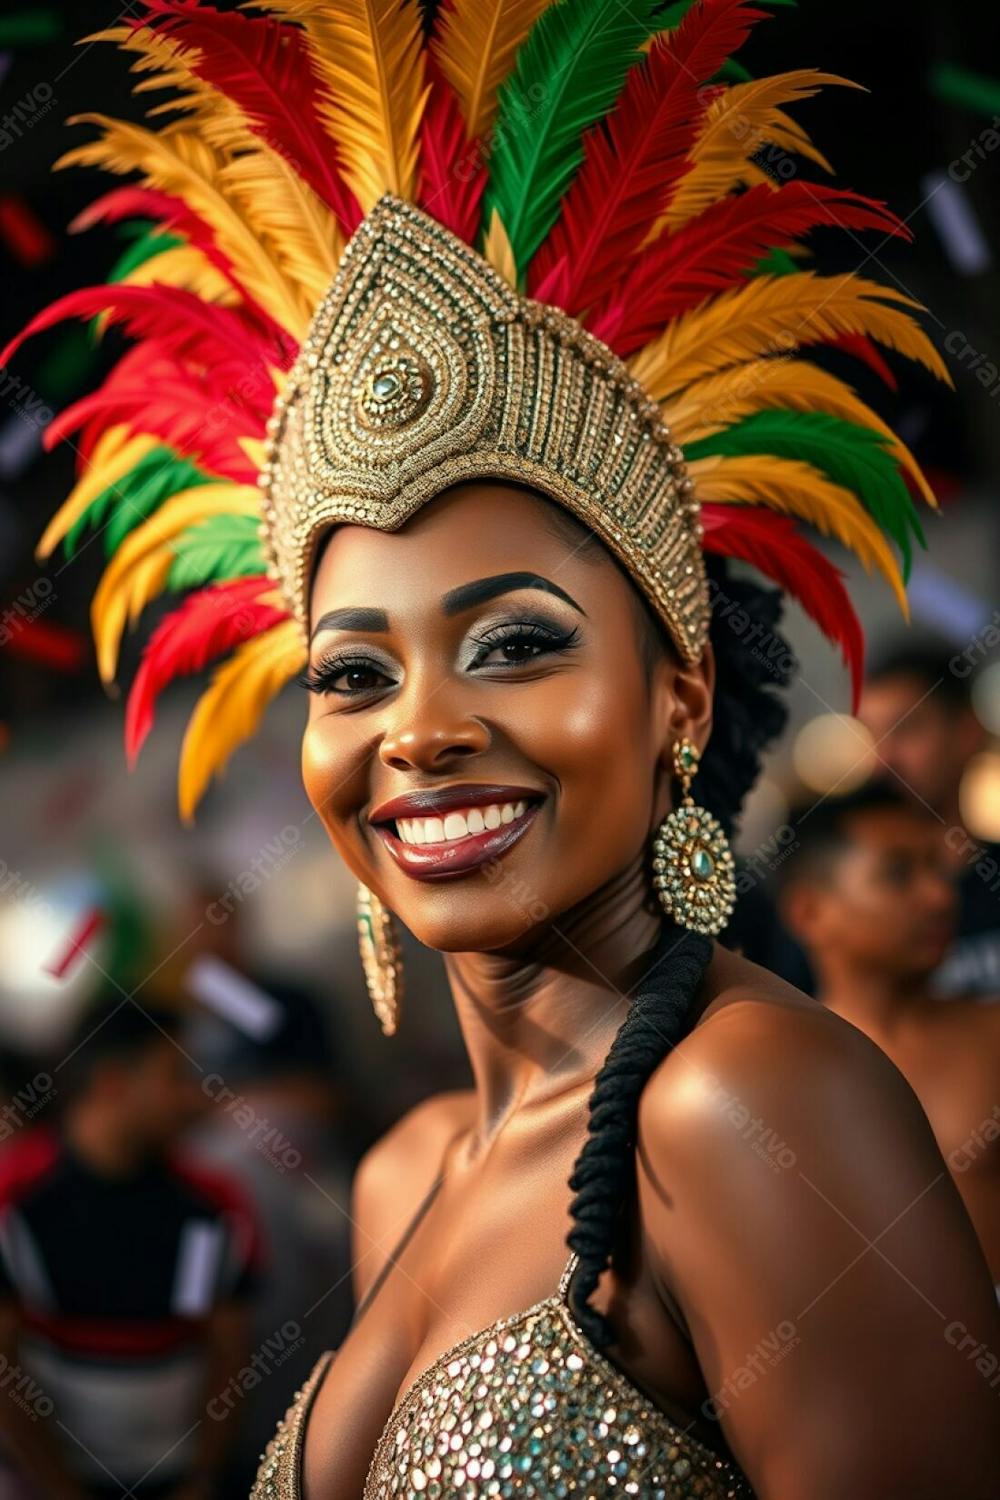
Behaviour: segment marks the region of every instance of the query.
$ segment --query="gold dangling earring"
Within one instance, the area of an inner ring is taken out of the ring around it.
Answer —
[[[686,736],[674,746],[674,773],[683,786],[680,803],[669,813],[660,826],[653,840],[653,883],[664,910],[681,926],[706,935],[715,935],[725,927],[736,903],[734,860],[721,825],[708,810],[695,804],[689,790],[700,760],[699,748]]]
[[[369,995],[377,1018],[385,1035],[393,1035],[397,1028],[403,991],[403,969],[401,952],[392,914],[367,887],[359,883],[357,895],[357,920],[360,954]]]

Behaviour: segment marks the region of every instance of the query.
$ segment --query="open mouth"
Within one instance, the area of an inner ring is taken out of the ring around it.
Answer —
[[[467,873],[503,855],[527,832],[544,798],[541,794],[519,788],[470,787],[416,795],[385,805],[370,822],[399,867],[415,878],[433,880]],[[386,818],[383,814],[397,810],[398,816]]]

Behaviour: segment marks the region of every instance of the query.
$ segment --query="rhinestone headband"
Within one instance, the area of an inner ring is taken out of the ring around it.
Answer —
[[[310,573],[320,537],[331,525],[346,521],[394,531],[431,498],[460,481],[494,476],[528,485],[569,509],[622,561],[666,626],[684,661],[697,660],[707,637],[709,610],[697,504],[681,450],[673,443],[657,406],[614,354],[568,315],[517,294],[482,257],[421,210],[385,194],[358,227],[314,319],[269,424],[270,450],[259,481],[263,490],[261,537],[271,576],[279,582],[292,614],[307,633]]]

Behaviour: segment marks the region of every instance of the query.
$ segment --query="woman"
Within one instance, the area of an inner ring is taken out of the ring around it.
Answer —
[[[390,1495],[558,1495],[847,1500],[991,1500],[1000,1490],[994,1399],[982,1362],[1000,1338],[986,1264],[918,1105],[898,1073],[864,1037],[789,987],[713,942],[732,910],[735,883],[726,837],[783,713],[773,691],[787,675],[776,594],[730,575],[715,552],[745,558],[794,592],[859,671],[860,630],[837,574],[778,510],[804,515],[901,583],[875,514],[906,556],[917,524],[901,470],[930,498],[913,458],[843,382],[795,354],[805,343],[833,342],[884,370],[873,338],[944,374],[938,357],[891,288],[799,270],[787,248],[816,223],[901,231],[883,205],[813,184],[770,185],[752,158],[759,140],[822,161],[782,107],[823,81],[813,72],[744,85],[725,60],[761,14],[734,0],[667,7],[588,0],[450,5],[423,41],[417,7],[281,4],[282,22],[154,0],[143,23],[113,34],[160,86],[182,86],[181,117],[161,135],[111,122],[75,159],[142,170],[143,186],[113,192],[90,217],[152,211],[179,235],[130,258],[122,285],[76,295],[34,321],[107,309],[142,337],[102,391],[58,425],[81,424],[90,466],[42,545],[110,515],[122,539],[94,602],[99,661],[111,677],[123,623],[163,586],[205,585],[153,633],[129,701],[127,744],[136,753],[164,681],[237,644],[196,709],[183,749],[180,792],[185,814],[276,687],[296,675],[310,693],[302,763],[310,801],[360,884],[359,929],[370,995],[386,1032],[396,1030],[403,981],[391,912],[444,957],[476,1086],[427,1100],[364,1157],[354,1191],[358,1314],[340,1350],[320,1361],[263,1460],[255,1496],[379,1500]]]

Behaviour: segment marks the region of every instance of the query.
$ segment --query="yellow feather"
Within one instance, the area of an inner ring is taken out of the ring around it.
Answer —
[[[852,492],[836,484],[807,462],[766,455],[716,456],[692,460],[689,470],[699,502],[760,504],[801,517],[825,534],[834,536],[856,553],[866,568],[877,567],[890,582],[904,616],[908,616],[905,591],[899,567],[882,532]]]
[[[188,725],[182,745],[178,781],[178,794],[181,817],[190,824],[196,807],[213,775],[220,772],[237,746],[254,734],[265,708],[283,685],[305,666],[308,654],[297,620],[284,620],[241,645],[216,671],[207,690],[200,697]]]
[[[671,201],[655,223],[648,239],[658,234],[664,227],[674,230],[704,211],[722,197],[748,182],[747,161],[766,142],[773,141],[784,149],[793,149],[827,166],[825,159],[813,148],[804,132],[796,132],[794,147],[789,136],[789,120],[780,106],[813,96],[825,83],[860,88],[846,79],[810,68],[734,85],[716,98],[707,108],[705,122],[690,155],[691,165],[680,181]]]
[[[366,213],[386,191],[411,200],[415,195],[419,150],[419,129],[428,90],[424,82],[424,56],[420,9],[415,0],[275,0],[270,10],[302,24],[316,71],[326,90],[320,108],[327,126],[340,151],[343,173]]]
[[[127,535],[110,560],[100,580],[91,605],[91,622],[96,646],[98,667],[102,680],[109,683],[115,676],[120,641],[127,619],[133,619],[163,585],[173,556],[170,544],[181,532],[214,514],[259,515],[259,494],[253,486],[226,483],[193,487],[176,494],[159,507],[148,520]]]
[[[439,67],[460,101],[468,139],[485,135],[496,116],[498,90],[512,70],[518,49],[537,19],[553,0],[454,0],[452,7],[442,10],[438,35],[432,44],[432,50]]]
[[[304,331],[301,297],[274,253],[273,247],[261,242],[252,222],[245,217],[242,206],[232,201],[222,174],[226,163],[224,155],[195,131],[172,126],[156,134],[139,125],[89,113],[71,120],[95,124],[104,131],[102,138],[71,150],[56,163],[57,168],[72,165],[97,166],[118,174],[140,171],[147,185],[181,198],[210,227],[220,250],[229,258],[239,283],[284,328],[299,338]]]
[[[512,287],[517,288],[517,268],[512,248],[504,225],[495,206],[492,213],[488,232],[486,236],[482,253],[484,258]]]
[[[159,440],[146,434],[128,438],[126,426],[117,424],[104,432],[96,444],[89,464],[56,514],[50,521],[36,547],[35,556],[40,560],[47,558],[97,495],[124,477],[137,463],[157,446]]]
[[[918,362],[951,387],[952,380],[935,346],[910,314],[886,302],[922,311],[920,304],[899,291],[850,273],[822,278],[809,270],[778,277],[761,276],[711,299],[679,317],[629,361],[631,371],[654,399],[665,399],[700,378],[766,354],[787,354],[801,345],[836,338],[845,333],[861,333]]]
[[[295,287],[301,326],[294,332],[303,335],[318,304],[329,290],[344,246],[343,236],[332,212],[286,161],[265,147],[262,151],[248,151],[230,161],[220,173],[220,184],[244,218],[267,244],[286,278]]]
[[[121,279],[119,284],[135,286],[148,286],[156,284],[179,288],[193,293],[205,301],[224,306],[233,306],[241,301],[239,293],[205,255],[201,250],[194,246],[183,244],[166,249],[143,262]],[[106,315],[101,315],[101,323],[105,321]]]
[[[829,174],[834,173],[834,167],[827,157],[817,148],[803,127],[784,111],[779,108],[772,108],[768,129],[768,143],[802,156],[812,161]]]
[[[823,413],[862,425],[886,437],[889,449],[910,474],[929,505],[937,507],[936,498],[914,455],[885,422],[857,396],[846,382],[807,361],[784,358],[764,359],[737,366],[700,380],[664,406],[664,417],[674,440],[681,445],[709,436],[759,411],[773,409]]]
[[[241,437],[237,439],[238,445],[251,462],[255,469],[262,470],[267,462],[268,448],[266,441],[257,438],[247,437]]]
[[[120,28],[101,33],[99,38],[117,41],[121,49],[139,54],[131,71],[150,74],[134,87],[136,93],[172,88],[176,95],[150,111],[154,116],[170,110],[188,115],[187,126],[226,160],[219,173],[219,186],[297,290],[302,328],[306,327],[318,302],[330,287],[343,247],[343,238],[334,215],[282,155],[255,134],[243,110],[190,69],[188,58],[193,54],[179,42],[162,38],[150,28]]]

